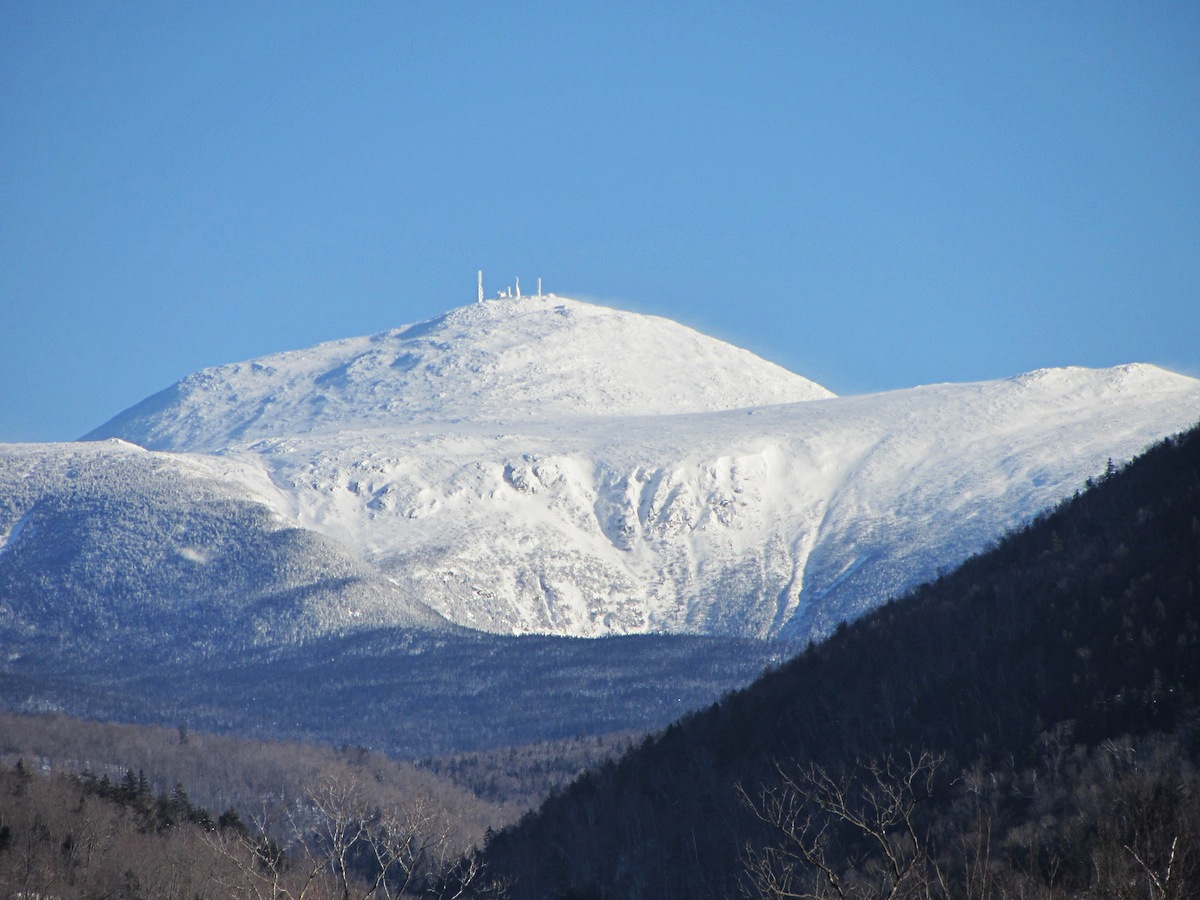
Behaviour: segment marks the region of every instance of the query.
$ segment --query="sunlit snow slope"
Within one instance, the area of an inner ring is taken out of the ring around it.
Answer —
[[[289,522],[275,510],[282,500],[258,467],[222,457],[149,452],[119,440],[84,444],[0,445],[0,637],[23,643],[29,639],[104,650],[118,637],[125,652],[137,638],[185,650],[286,643],[335,631],[384,624],[443,629],[449,624],[335,541]]]
[[[154,449],[213,453],[275,488],[261,493],[287,519],[338,541],[409,595],[463,625],[499,632],[539,631],[578,635],[663,631],[802,637],[816,635],[960,561],[1117,462],[1200,419],[1200,382],[1150,366],[1045,370],[997,382],[926,387],[843,399],[785,369],[668,321],[553,297],[492,301],[457,309],[426,323],[200,372],[118,416],[87,437],[119,437]]]
[[[85,438],[121,437],[151,449],[211,451],[262,438],[418,423],[546,420],[596,415],[641,416],[717,410],[831,397],[826,389],[749,353],[662,318],[639,315],[556,297],[492,300],[460,308],[431,320],[369,337],[348,339],[199,372],[114,418]]]

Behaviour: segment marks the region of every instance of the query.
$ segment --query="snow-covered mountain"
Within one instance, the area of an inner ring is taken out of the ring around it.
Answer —
[[[634,314],[548,295],[489,301],[459,308],[431,320],[370,337],[348,339],[199,372],[138,404],[89,434],[84,439],[120,437],[150,449],[216,451],[261,439],[402,425],[573,419],[604,414],[612,416],[654,416],[728,409],[832,397],[828,390],[750,353],[662,318]]]
[[[369,605],[371,621],[386,621],[391,602],[406,623],[426,605],[457,624],[490,631],[586,635],[658,631],[793,637],[816,636],[985,547],[1002,534],[1151,443],[1200,419],[1200,382],[1144,364],[1104,370],[1054,369],[989,383],[924,387],[845,399],[771,363],[668,321],[554,297],[492,300],[373,337],[345,340],[199,372],[114,418],[87,438],[120,438],[202,466],[280,522],[321,535],[391,585]],[[9,535],[0,563],[28,536],[16,508],[0,524]],[[344,628],[339,603],[354,603],[351,589],[319,613]],[[215,561],[223,551],[189,538],[196,555]]]

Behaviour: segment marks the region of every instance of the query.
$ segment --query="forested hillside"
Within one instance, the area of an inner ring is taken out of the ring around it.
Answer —
[[[501,894],[493,890],[444,812],[423,796],[405,796],[401,802],[375,795],[376,784],[334,778],[314,785],[270,831],[230,809],[218,814],[192,802],[183,785],[155,794],[144,775],[129,770],[118,781],[94,774],[45,776],[35,773],[21,760],[12,768],[0,767],[0,897],[71,900],[220,900],[237,896],[279,900],[345,900],[350,897],[455,897],[469,887],[475,896]]]
[[[1124,470],[1104,473],[1084,491],[955,571],[839,631],[751,686],[672,726],[619,761],[583,778],[491,842],[486,858],[497,872],[515,878],[514,897],[729,897],[744,890],[755,896],[908,896],[1131,896],[1186,897],[1200,889],[1200,785],[1195,774],[1200,739],[1200,428],[1151,449]]]
[[[0,713],[0,895],[161,900],[254,896],[342,898],[347,886],[355,896],[392,897],[407,878],[409,891],[427,896],[454,895],[466,874],[476,887],[491,883],[460,857],[483,843],[490,829],[501,826],[585,769],[629,746],[630,736],[582,738],[408,762],[392,760],[359,746],[333,747],[212,735],[188,729],[92,722],[67,716]],[[387,862],[388,876],[380,882],[382,863],[376,852]],[[346,865],[332,857],[345,851]]]
[[[96,722],[60,715],[25,715],[0,712],[0,763],[11,768],[20,760],[31,774],[71,776],[87,773],[119,783],[130,770],[140,775],[151,794],[170,793],[181,784],[193,803],[218,813],[233,809],[246,820],[270,823],[285,822],[289,808],[303,802],[306,794],[326,782],[356,782],[381,803],[401,804],[406,797],[431,797],[454,823],[458,841],[464,847],[480,840],[486,828],[519,814],[522,806],[499,799],[479,800],[469,788],[456,787],[450,779],[408,762],[394,760],[352,744],[338,748],[307,743],[257,740],[203,733],[181,725],[175,728]]]
[[[193,802],[213,810],[237,809],[244,816],[275,819],[280,809],[303,799],[306,790],[323,781],[353,779],[373,785],[370,792],[378,799],[429,796],[449,814],[468,843],[480,841],[487,827],[497,828],[540,803],[553,789],[564,787],[579,774],[626,750],[638,735],[632,733],[586,736],[406,761],[394,759],[359,745],[327,746],[313,743],[257,740],[195,731],[182,724],[173,728],[91,721],[59,714],[30,715],[0,712],[0,765],[14,766],[21,759],[33,773],[69,775],[87,772],[119,781],[129,769],[143,774],[152,792],[170,792],[176,784],[184,784]]]

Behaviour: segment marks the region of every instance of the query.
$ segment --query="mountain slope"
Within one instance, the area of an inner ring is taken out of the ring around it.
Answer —
[[[1109,459],[1124,461],[1168,430],[1188,425],[1200,409],[1200,383],[1152,367],[1134,366],[1105,371],[1061,370],[979,385],[943,385],[885,394],[707,414],[504,424],[503,429],[467,423],[435,429],[381,430],[263,441],[249,448],[295,502],[296,521],[346,543],[455,622],[494,631],[537,631],[586,635],[662,631],[810,637],[826,633],[840,622],[962,560],[1104,471]]]
[[[254,473],[216,459],[151,453],[121,442],[90,444],[0,446],[0,630],[12,644],[45,636],[86,653],[103,650],[118,637],[127,653],[133,644],[169,639],[179,650],[293,642],[306,636],[381,623],[448,629],[447,621],[399,590],[372,568],[326,537],[290,525],[246,485],[255,483]]]

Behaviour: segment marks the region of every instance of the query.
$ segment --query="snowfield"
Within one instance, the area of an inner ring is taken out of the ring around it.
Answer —
[[[375,573],[370,620],[386,622],[391,601],[399,623],[428,607],[455,624],[491,632],[575,635],[669,632],[796,638],[814,637],[956,564],[1105,471],[1200,418],[1200,381],[1147,365],[1043,370],[991,383],[929,386],[842,399],[794,373],[666,320],[548,296],[474,303],[418,325],[202,371],[135,406],[86,436],[88,440],[117,438],[148,448],[268,511],[273,521],[320,534]],[[21,502],[0,507],[0,566],[13,545],[30,539]],[[323,614],[338,628],[348,619],[329,608],[328,593]],[[128,445],[101,445],[95,453],[132,454]],[[221,552],[192,542],[196,560]]]

